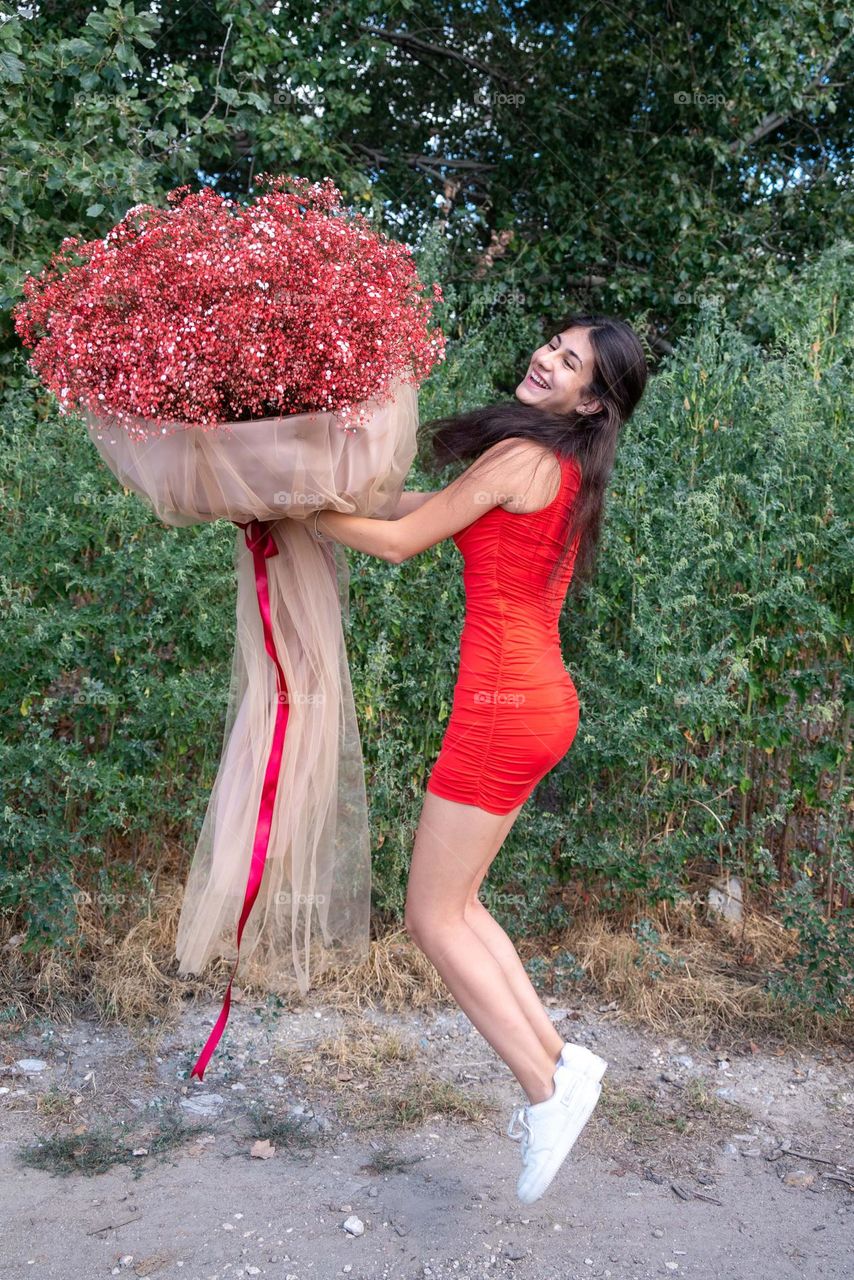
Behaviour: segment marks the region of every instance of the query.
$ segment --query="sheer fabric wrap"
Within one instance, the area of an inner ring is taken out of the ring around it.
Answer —
[[[287,685],[288,718],[263,877],[241,938],[237,978],[280,993],[308,990],[311,977],[331,965],[361,961],[368,952],[371,870],[364,772],[341,618],[349,616],[349,568],[342,545],[314,539],[307,519],[320,507],[386,519],[394,510],[416,450],[417,389],[398,379],[387,402],[368,401],[369,421],[355,431],[345,430],[334,413],[322,412],[218,425],[214,430],[184,423],[159,436],[137,439],[108,416],[81,410],[93,443],[118,481],[143,497],[162,521],[177,527],[224,518],[242,524],[255,519],[268,523],[278,553],[266,559],[272,636]],[[246,891],[255,831],[279,698],[274,665],[266,650],[252,555],[241,527],[236,530],[237,632],[230,679],[221,759],[188,875],[177,932],[176,951],[181,972],[199,973],[211,958],[237,959],[237,926]]]

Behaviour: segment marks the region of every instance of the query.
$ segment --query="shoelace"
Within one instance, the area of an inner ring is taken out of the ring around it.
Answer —
[[[515,1107],[506,1131],[509,1137],[515,1140],[523,1139],[523,1155],[533,1134],[532,1128],[528,1122],[527,1116],[528,1104],[522,1104]],[[587,1080],[592,1080],[590,1073],[585,1069],[572,1064],[567,1064],[576,1077],[581,1077]]]
[[[515,1140],[524,1139],[523,1150],[532,1135],[532,1130],[527,1119],[527,1104],[522,1104],[514,1108],[506,1133]]]

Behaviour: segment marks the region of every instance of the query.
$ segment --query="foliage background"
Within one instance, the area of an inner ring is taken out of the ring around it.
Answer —
[[[180,868],[190,856],[218,761],[233,636],[232,526],[167,529],[111,479],[75,420],[61,418],[28,373],[7,314],[26,271],[38,269],[65,234],[102,235],[129,207],[200,175],[228,194],[241,194],[264,168],[333,176],[351,200],[415,248],[423,278],[442,282],[449,358],[422,390],[421,419],[510,395],[545,323],[572,303],[626,316],[644,337],[655,375],[618,451],[597,577],[562,617],[563,654],[581,695],[581,725],[571,753],[537,788],[492,868],[484,898],[511,933],[535,932],[565,924],[570,889],[594,895],[602,912],[640,927],[653,904],[705,892],[725,872],[741,876],[747,899],[798,930],[797,962],[767,975],[768,991],[832,1015],[852,999],[851,700],[852,464],[851,13],[835,4],[645,6],[641,15],[539,6],[535,20],[523,7],[418,5],[353,3],[344,10],[251,2],[144,6],[109,2],[6,10],[0,23],[0,122],[5,150],[0,263],[0,456],[4,536],[0,551],[2,764],[0,907],[34,950],[74,939],[79,886],[141,896],[166,864]],[[349,649],[370,794],[377,918],[399,920],[422,791],[449,713],[464,604],[458,552],[449,541],[396,568],[352,551]],[[408,487],[444,483],[420,456]]]

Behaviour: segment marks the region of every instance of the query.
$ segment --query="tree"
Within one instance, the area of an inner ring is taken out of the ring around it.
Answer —
[[[369,206],[393,233],[415,245],[431,221],[448,238],[448,275],[462,282],[489,271],[498,286],[512,281],[530,312],[558,314],[572,301],[619,314],[648,310],[655,342],[664,350],[709,293],[725,299],[730,312],[750,323],[754,299],[851,227],[852,38],[850,9],[831,0],[676,6],[665,0],[622,8],[488,2],[480,6],[401,0],[318,7],[303,0],[184,0],[158,8],[107,0],[99,8],[80,3],[20,5],[0,20],[0,115],[4,160],[0,297],[7,350],[13,338],[8,316],[26,270],[38,270],[65,235],[100,236],[136,202],[161,202],[169,187],[202,179],[231,194],[246,193],[263,169],[333,177],[352,203]]]

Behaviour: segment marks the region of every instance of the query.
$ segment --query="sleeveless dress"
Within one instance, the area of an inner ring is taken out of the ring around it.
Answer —
[[[515,513],[496,505],[452,537],[464,558],[465,618],[460,640],[459,668],[450,718],[438,756],[426,785],[433,794],[499,814],[507,813],[525,801],[537,784],[570,749],[579,724],[579,704],[574,682],[563,664],[557,623],[573,571],[578,547],[577,536],[558,575],[547,590],[548,573],[561,551],[564,519],[581,485],[581,468],[575,458],[557,455],[563,473],[558,494],[547,506],[531,513]]]

